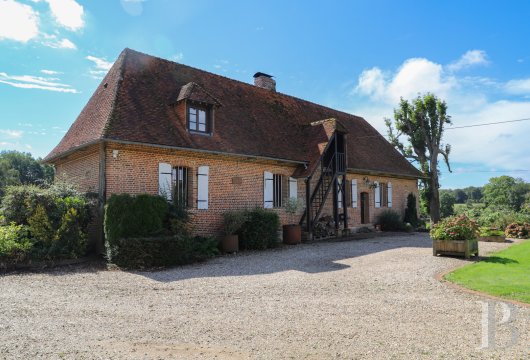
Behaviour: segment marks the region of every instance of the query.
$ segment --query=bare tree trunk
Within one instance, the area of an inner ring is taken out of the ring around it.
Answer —
[[[431,178],[429,179],[431,188],[430,214],[431,219],[432,223],[437,224],[440,220],[440,201],[438,185],[438,175],[436,169],[431,174]]]

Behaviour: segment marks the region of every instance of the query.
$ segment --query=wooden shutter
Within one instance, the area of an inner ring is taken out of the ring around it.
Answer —
[[[207,166],[200,166],[197,173],[198,177],[197,206],[198,209],[208,209],[208,189],[209,167]]]
[[[380,208],[381,206],[381,190],[379,182],[375,182],[376,186],[374,190],[375,208]]]
[[[350,207],[351,205],[351,188],[350,183],[352,182],[346,179],[345,182],[344,188],[345,192],[345,195],[346,207]]]
[[[388,206],[390,209],[392,206],[392,186],[391,182],[388,182],[387,186]]]
[[[358,206],[358,196],[357,183],[357,179],[352,179],[351,182],[351,204],[352,208],[357,208]]]
[[[170,164],[164,163],[159,163],[159,192],[158,190],[159,195],[169,200],[173,199],[172,198],[172,168]]]
[[[273,189],[274,185],[273,174],[269,172],[264,172],[264,208],[273,208]]]
[[[341,178],[337,178],[337,205],[338,209],[344,208],[343,207],[343,196],[342,189],[341,184],[342,186],[342,180]]]
[[[289,178],[289,197],[291,198],[295,198],[295,200],[298,196],[298,184],[297,179],[290,177]]]

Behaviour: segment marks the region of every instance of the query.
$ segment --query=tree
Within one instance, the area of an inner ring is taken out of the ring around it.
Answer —
[[[451,172],[449,161],[450,145],[441,144],[445,125],[451,123],[450,117],[447,113],[447,106],[445,102],[439,99],[435,95],[428,93],[422,97],[420,96],[410,102],[402,98],[398,108],[394,110],[394,126],[390,119],[385,119],[388,130],[389,141],[407,158],[417,162],[426,179],[422,180],[432,222],[437,223],[440,219],[439,179],[438,156],[442,155],[449,170]],[[407,137],[408,145],[403,144],[400,139],[402,135]]]
[[[505,176],[495,177],[490,179],[488,184],[485,185],[483,189],[484,201],[488,207],[494,206],[504,208],[508,208],[515,211],[520,211],[525,201],[525,197],[528,192],[530,192],[530,184],[525,183],[524,180],[504,175]]]
[[[24,184],[34,184],[51,183],[53,180],[53,167],[49,165],[40,163],[40,159],[35,159],[28,153],[24,153],[16,151],[2,151],[0,154],[0,197],[3,196],[3,190],[6,186]]]
[[[461,204],[465,204],[468,198],[468,197],[465,191],[461,189],[455,189],[454,192],[456,200],[456,203]]]
[[[451,192],[443,192],[440,196],[440,214],[442,218],[448,217],[454,215],[454,204],[456,203],[456,199],[455,195]]]

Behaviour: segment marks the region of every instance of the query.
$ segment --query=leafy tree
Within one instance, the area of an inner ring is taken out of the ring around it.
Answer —
[[[468,197],[465,191],[461,189],[456,189],[455,188],[454,193],[456,199],[456,203],[461,204],[465,204],[468,198]]]
[[[440,214],[442,218],[448,217],[454,215],[454,204],[456,203],[456,199],[455,195],[451,192],[443,192],[440,196]]]
[[[495,177],[490,179],[488,184],[485,185],[483,190],[484,196],[484,200],[487,206],[506,207],[515,211],[519,211],[524,203],[526,194],[530,191],[530,184],[525,183],[524,180],[504,175],[505,176]]]
[[[427,179],[422,180],[429,209],[432,222],[437,223],[440,219],[439,179],[438,156],[442,155],[450,172],[449,160],[450,144],[443,145],[442,140],[445,124],[451,124],[450,117],[447,113],[447,106],[445,102],[439,99],[435,95],[428,93],[422,97],[420,96],[410,102],[402,98],[398,108],[394,110],[394,126],[389,118],[385,120],[388,130],[389,140],[404,156],[419,163],[421,170]],[[400,139],[401,135],[407,136],[408,145],[403,144]]]
[[[463,189],[467,196],[467,201],[475,202],[479,202],[481,201],[483,196],[482,193],[482,188],[480,187],[475,187],[471,186]]]
[[[40,159],[35,159],[28,153],[24,153],[16,151],[2,151],[0,154],[0,197],[3,196],[3,191],[7,185],[34,184],[51,183],[53,180],[53,167],[49,165],[40,163]]]

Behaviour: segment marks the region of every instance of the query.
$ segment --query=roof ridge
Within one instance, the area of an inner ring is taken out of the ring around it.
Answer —
[[[107,138],[107,133],[110,127],[110,122],[112,121],[120,88],[122,82],[123,76],[122,76],[124,71],[126,58],[127,58],[127,53],[132,50],[126,47],[120,54],[114,65],[119,64],[119,68],[118,75],[116,82],[115,90],[113,98],[111,102],[111,107],[101,134],[100,133],[99,139]],[[122,61],[119,63],[120,59]]]
[[[212,75],[217,77],[241,84],[255,90],[262,91],[271,92],[271,90],[261,88],[249,83],[211,72],[207,70],[201,69],[185,64],[157,56],[156,56],[132,49],[126,48],[122,51],[124,52],[126,51],[157,59],[167,62],[175,64]],[[275,94],[285,97],[308,103],[314,105],[322,107],[336,112],[341,113],[349,117],[353,117],[357,118],[364,119],[363,117],[340,110],[336,109],[308,100],[304,99],[281,92],[274,91]]]

